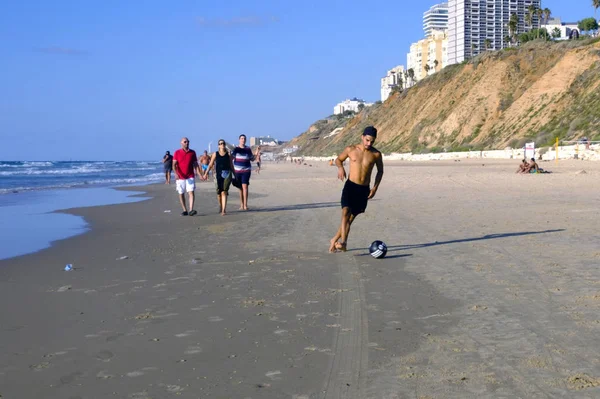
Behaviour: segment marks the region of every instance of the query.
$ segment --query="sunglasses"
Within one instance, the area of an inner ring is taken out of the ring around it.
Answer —
[[[225,143],[224,142],[220,142],[217,144],[221,145],[225,145]]]
[[[187,141],[183,141],[183,143],[190,143]]]

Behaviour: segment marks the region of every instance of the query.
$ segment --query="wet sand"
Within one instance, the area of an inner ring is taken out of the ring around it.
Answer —
[[[327,254],[328,242],[339,224],[339,199],[342,182],[337,181],[335,169],[321,162],[308,166],[268,165],[250,181],[250,212],[239,212],[238,190],[232,189],[228,216],[220,217],[212,183],[199,183],[198,217],[181,217],[173,187],[158,185],[137,188],[153,199],[136,203],[68,210],[83,217],[93,226],[89,233],[58,242],[44,251],[0,262],[0,394],[2,398],[421,398],[499,398],[600,397],[600,363],[598,339],[600,328],[600,253],[598,228],[600,164],[577,161],[543,162],[540,166],[556,172],[548,175],[514,175],[518,162],[486,160],[453,162],[389,162],[380,191],[353,226],[346,253]],[[376,238],[388,243],[388,256],[380,261],[371,258],[364,249]],[[65,263],[73,263],[74,272],[62,272]]]

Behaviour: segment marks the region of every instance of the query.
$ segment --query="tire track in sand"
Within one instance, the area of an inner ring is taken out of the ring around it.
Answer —
[[[363,399],[365,395],[365,386],[368,363],[368,321],[364,303],[365,298],[364,287],[360,277],[358,265],[353,256],[346,254],[335,254],[338,269],[340,290],[338,299],[339,327],[334,335],[332,348],[334,355],[330,363],[329,371],[324,384],[325,399]]]

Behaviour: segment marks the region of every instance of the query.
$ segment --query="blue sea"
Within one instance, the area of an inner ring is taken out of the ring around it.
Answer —
[[[128,161],[124,162],[108,161],[95,162],[79,161],[58,162],[44,161],[18,161],[14,162],[0,161],[0,195],[28,191],[71,188],[76,187],[92,187],[131,184],[144,184],[161,181],[163,177],[161,162]]]
[[[104,161],[100,162],[90,161],[57,162],[51,161],[18,161],[14,162],[0,161],[0,230],[0,260],[38,251],[50,246],[53,241],[70,237],[87,231],[89,227],[83,218],[53,211],[79,207],[105,205],[140,201],[146,198],[130,197],[139,193],[114,190],[113,187],[129,185],[141,185],[165,181],[161,162],[128,161],[124,162]]]

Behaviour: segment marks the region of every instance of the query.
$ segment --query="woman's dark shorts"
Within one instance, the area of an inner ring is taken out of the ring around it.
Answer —
[[[367,206],[368,201],[368,197],[370,193],[370,187],[356,184],[347,179],[342,192],[341,201],[341,207],[343,208],[347,207],[350,208],[351,214],[355,216],[365,211]]]
[[[232,173],[229,171],[222,171],[221,173],[216,176],[215,183],[217,195],[220,195],[224,191],[227,195],[232,179]]]

